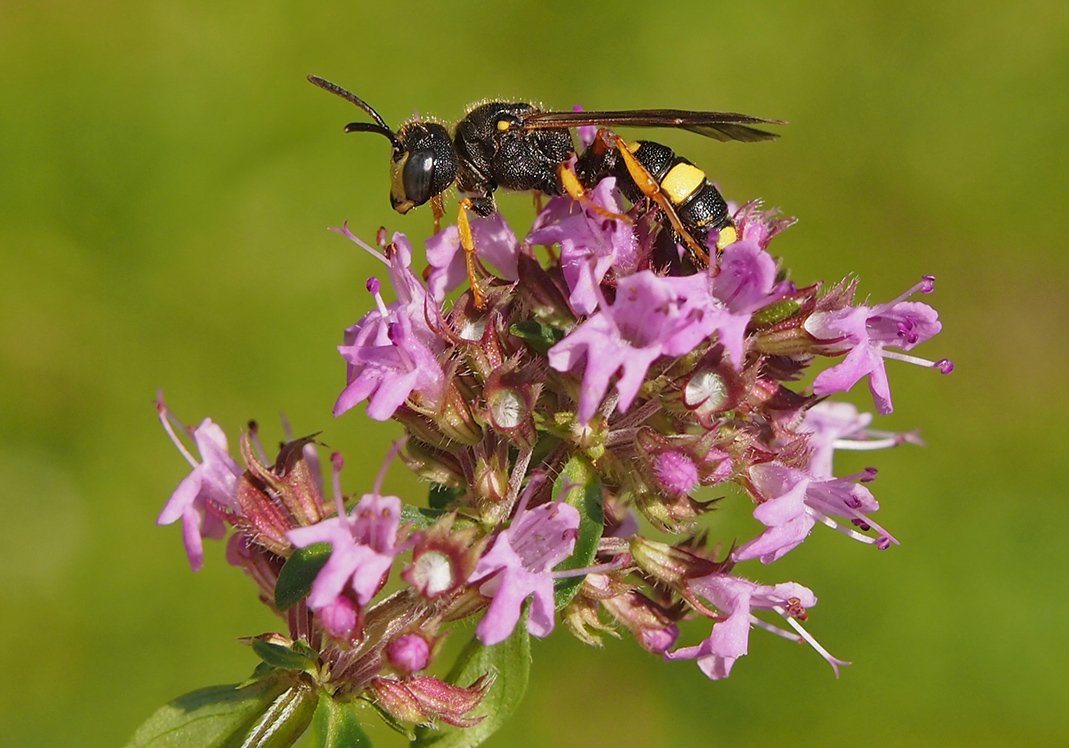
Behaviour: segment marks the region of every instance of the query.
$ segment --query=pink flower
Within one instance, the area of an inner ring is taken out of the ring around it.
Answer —
[[[637,261],[634,228],[623,221],[600,215],[588,205],[583,205],[569,196],[553,198],[538,217],[526,239],[530,244],[547,245],[559,244],[561,249],[560,264],[562,273],[570,291],[569,302],[576,314],[590,314],[597,309],[599,302],[598,286],[611,268],[621,275],[625,266],[633,267]],[[620,213],[623,207],[615,183],[615,176],[603,180],[588,193],[592,204],[611,212]]]
[[[723,251],[719,265],[719,272],[711,281],[710,315],[714,329],[718,332],[720,341],[729,355],[734,366],[738,368],[743,365],[745,332],[754,312],[776,300],[774,294],[776,269],[774,259],[754,241],[743,239],[730,245]]]
[[[549,366],[559,371],[570,371],[585,360],[579,403],[579,419],[585,423],[593,416],[615,376],[620,411],[627,409],[639,391],[650,365],[662,355],[677,356],[688,353],[710,335],[712,321],[704,310],[708,300],[707,280],[703,274],[681,277],[661,277],[647,270],[619,279],[615,303],[600,305],[599,310],[548,351]]]
[[[377,309],[370,312],[345,332],[345,344],[337,348],[347,363],[346,386],[335,403],[333,414],[338,416],[365,400],[369,400],[368,415],[375,420],[387,420],[415,391],[428,407],[435,408],[443,394],[445,377],[436,356],[444,350],[444,344],[427,323],[427,294],[411,270],[411,247],[405,235],[395,234],[384,255],[376,251],[344,227],[335,230],[387,265],[398,300],[387,306],[380,295],[380,282],[372,277],[366,286],[376,301]]]
[[[444,393],[445,376],[434,352],[414,334],[412,324],[407,316],[373,311],[346,334],[346,344],[337,348],[348,363],[347,384],[334,405],[334,416],[340,415],[364,400],[369,400],[367,416],[380,421],[389,420],[400,406],[414,393],[418,393],[427,407],[436,408]]]
[[[478,562],[468,581],[480,585],[480,593],[493,598],[489,608],[475,631],[483,645],[491,646],[504,640],[510,635],[519,619],[523,600],[533,597],[527,627],[532,636],[544,637],[554,629],[553,566],[568,558],[574,550],[580,518],[577,510],[567,503],[552,501],[528,510],[525,503],[532,492],[529,487],[510,526],[500,532],[489,550]]]
[[[934,289],[934,277],[926,276],[922,281],[891,302],[874,306],[847,306],[835,310],[814,312],[804,323],[806,331],[827,346],[832,352],[848,354],[842,362],[820,373],[814,380],[813,391],[819,395],[847,391],[863,377],[868,377],[870,390],[879,413],[888,415],[893,409],[884,362],[884,358],[892,358],[929,367],[948,373],[953,367],[949,361],[943,360],[936,362],[886,351],[891,346],[907,351],[937,334],[941,329],[937,312],[928,304],[904,301],[916,292],[929,293]]]
[[[879,505],[868,489],[850,479],[818,478],[803,471],[773,462],[755,465],[749,469],[750,480],[762,501],[752,515],[768,528],[761,535],[736,549],[731,557],[736,561],[758,558],[765,564],[773,562],[803,542],[818,521],[863,542],[885,549],[899,542],[865,514],[878,510]],[[881,534],[876,538],[862,534],[832,517],[839,516],[863,530],[875,529]],[[871,472],[860,475],[862,480],[871,479]]]
[[[428,278],[428,289],[434,298],[440,300],[467,280],[466,262],[461,246],[457,226],[449,226],[428,240],[426,246],[427,259],[431,269]],[[472,217],[470,222],[477,258],[490,262],[506,280],[515,281],[518,277],[518,243],[515,235],[499,212],[487,217]]]
[[[401,500],[394,496],[382,496],[374,494],[365,494],[349,514],[336,516],[313,525],[290,530],[286,536],[296,547],[301,548],[318,543],[329,543],[332,548],[330,557],[315,579],[308,597],[308,605],[315,611],[334,605],[340,595],[351,589],[361,607],[366,605],[380,587],[399,550],[396,543],[400,517]]]
[[[808,444],[812,452],[807,473],[818,478],[829,478],[833,476],[832,467],[833,453],[836,449],[866,451],[893,447],[903,443],[924,444],[917,433],[898,433],[869,429],[873,417],[871,413],[861,413],[853,404],[821,401],[807,411],[799,431],[810,434]]]
[[[228,453],[227,439],[222,429],[210,419],[206,419],[194,430],[192,435],[201,459],[200,463],[189,453],[178,439],[169,422],[166,407],[161,400],[156,403],[162,423],[175,444],[193,467],[192,472],[182,480],[157,518],[157,524],[166,525],[181,519],[183,524],[183,540],[191,568],[196,571],[203,566],[203,537],[218,539],[224,537],[226,531],[221,514],[236,511],[235,493],[242,471]]]
[[[700,669],[712,680],[727,678],[736,660],[748,653],[748,633],[753,624],[788,638],[809,643],[828,661],[837,675],[839,665],[848,664],[830,655],[797,623],[796,619],[806,620],[805,609],[814,606],[817,601],[811,590],[799,584],[790,582],[773,585],[762,585],[723,573],[718,572],[686,581],[689,596],[703,598],[725,614],[713,627],[709,636],[698,645],[678,649],[665,655],[668,660],[695,659]],[[780,614],[798,633],[792,633],[762,621],[752,614],[754,610],[771,610]]]

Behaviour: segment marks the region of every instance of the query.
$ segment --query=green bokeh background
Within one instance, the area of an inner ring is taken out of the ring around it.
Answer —
[[[531,690],[518,715],[492,744],[506,746],[763,745],[1047,745],[1069,740],[1066,554],[1066,251],[1065,175],[1069,169],[1069,16],[1058,2],[731,4],[520,3],[452,4],[201,2],[0,3],[0,474],[4,559],[0,566],[0,744],[117,746],[161,703],[189,689],[244,678],[255,662],[236,637],[272,629],[274,622],[215,545],[202,574],[189,574],[176,527],[155,528],[154,517],[186,468],[161,432],[150,403],[158,386],[188,422],[210,415],[234,434],[252,416],[276,439],[278,412],[347,454],[347,488],[367,487],[396,429],[352,413],[335,422],[328,413],[344,376],[335,348],[342,329],[369,308],[362,286],[375,264],[323,228],[346,220],[367,238],[381,223],[425,238],[431,229],[427,211],[400,218],[387,205],[385,142],[339,132],[356,110],[302,82],[314,71],[355,89],[394,123],[418,110],[454,120],[469,102],[488,96],[523,97],[557,108],[676,107],[737,110],[790,119],[780,142],[756,146],[720,145],[683,133],[662,137],[712,173],[731,199],[761,196],[802,221],[776,243],[800,282],[858,273],[874,300],[892,298],[924,273],[935,274],[944,332],[918,353],[956,360],[952,377],[891,363],[896,409],[886,428],[921,428],[929,445],[841,461],[843,471],[878,464],[879,520],[905,542],[883,555],[819,528],[809,543],[757,577],[803,581],[822,598],[808,627],[835,653],[855,662],[838,681],[812,652],[759,632],[729,681],[712,684],[690,663],[663,663],[623,641],[589,651],[564,634],[536,643]],[[713,521],[714,533],[754,531],[738,501]],[[396,470],[387,488],[415,497],[423,490]],[[508,215],[528,220],[529,201],[506,200]]]

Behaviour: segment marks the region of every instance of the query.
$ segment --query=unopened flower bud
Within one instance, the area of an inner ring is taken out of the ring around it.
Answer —
[[[353,600],[346,594],[340,594],[334,602],[317,610],[317,617],[324,629],[329,635],[338,640],[352,643],[362,638],[361,614],[359,608]]]
[[[428,725],[438,721],[458,727],[470,727],[481,721],[483,717],[466,716],[479,705],[493,681],[489,675],[484,675],[465,688],[447,683],[431,676],[415,676],[401,680],[395,678],[379,677],[372,680],[369,687],[375,697],[376,705],[398,720],[418,724]]]
[[[496,452],[489,455],[479,455],[475,466],[473,487],[476,500],[483,520],[491,524],[495,524],[505,518],[497,516],[496,508],[501,505],[509,490],[509,466],[507,457]]]
[[[452,453],[433,447],[420,439],[410,438],[400,454],[400,458],[411,471],[424,480],[454,488],[464,488],[467,482],[464,475],[463,469]]]
[[[634,562],[644,573],[670,586],[680,586],[687,578],[706,575],[721,569],[723,565],[701,557],[683,549],[636,535],[631,538],[629,545]]]
[[[431,646],[425,638],[418,633],[410,632],[393,639],[385,648],[386,657],[391,666],[399,673],[404,676],[411,675],[426,668],[430,662]]]
[[[605,600],[602,604],[615,620],[627,628],[635,637],[640,646],[654,654],[661,654],[674,645],[680,633],[670,613],[644,595],[633,591]]]
[[[462,444],[469,445],[477,444],[482,438],[483,431],[473,416],[468,402],[455,386],[447,387],[447,393],[434,417],[435,422],[444,435],[453,440]]]

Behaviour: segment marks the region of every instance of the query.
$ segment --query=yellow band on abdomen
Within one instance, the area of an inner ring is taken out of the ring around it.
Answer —
[[[660,187],[673,205],[679,205],[692,195],[706,182],[705,173],[690,163],[679,163],[672,167],[661,182]]]

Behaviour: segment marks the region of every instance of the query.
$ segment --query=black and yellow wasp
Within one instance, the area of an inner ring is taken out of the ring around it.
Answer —
[[[443,124],[414,117],[394,132],[373,108],[356,95],[315,75],[307,77],[310,82],[356,105],[375,121],[346,124],[344,132],[373,132],[385,136],[392,144],[390,204],[402,214],[431,200],[437,222],[443,213],[441,194],[455,183],[462,194],[458,227],[472,280],[474,246],[467,212],[487,217],[496,210],[494,193],[498,188],[568,196],[591,205],[586,193],[603,178],[614,174],[623,193],[634,203],[647,198],[657,206],[679,239],[700,262],[709,263],[708,237],[717,231],[716,249],[721,249],[736,238],[724,198],[701,170],[663,145],[648,141],[626,142],[608,128],[619,126],[682,129],[722,141],[758,142],[778,136],[753,126],[786,122],[730,112],[707,112],[667,109],[563,112],[544,111],[528,103],[492,101],[473,106],[451,132]],[[590,125],[599,127],[593,143],[579,155],[573,172],[567,165],[577,153],[570,129]],[[477,305],[482,306],[480,290],[472,283]]]

